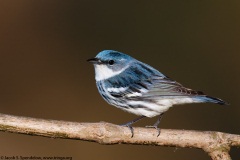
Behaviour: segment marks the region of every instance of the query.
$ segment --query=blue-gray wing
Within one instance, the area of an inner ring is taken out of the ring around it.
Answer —
[[[143,93],[142,97],[147,98],[154,98],[154,97],[158,98],[163,97],[186,96],[190,96],[205,95],[203,92],[190,89],[183,86],[179,83],[170,79],[170,78],[165,77],[153,76],[150,81],[152,85],[149,85],[148,88],[148,92],[144,93]],[[145,80],[142,80],[141,83],[145,83]]]
[[[136,97],[134,98],[139,99],[141,99],[145,101],[153,101],[163,99],[169,99],[182,98],[191,97],[194,102],[208,102],[215,103],[223,105],[227,105],[228,103],[218,98],[212,97],[207,95],[200,91],[196,91],[185,87],[175,81],[172,80],[168,78],[164,77],[153,76],[151,79],[152,84],[153,85],[149,86],[148,91],[142,94],[142,96]],[[144,83],[144,80],[141,82]]]
[[[123,89],[123,88],[112,90],[112,92],[110,92],[111,95],[118,98],[135,99],[139,99],[139,98],[143,100],[154,99],[165,98],[169,97],[182,96],[191,96],[204,95],[204,93],[200,91],[195,91],[191,89],[186,88],[177,82],[170,79],[166,77],[158,76],[154,75],[156,76],[152,76],[147,79],[140,80],[130,84]]]

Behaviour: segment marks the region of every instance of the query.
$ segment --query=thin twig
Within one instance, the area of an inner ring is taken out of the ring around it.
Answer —
[[[24,134],[56,138],[73,139],[89,141],[96,142],[102,144],[126,144],[145,145],[168,146],[180,147],[197,148],[202,149],[209,154],[210,157],[215,160],[230,160],[229,151],[231,146],[240,146],[240,135],[231,134],[219,132],[207,131],[176,130],[168,129],[162,129],[160,136],[157,137],[158,132],[154,129],[146,128],[140,128],[138,127],[134,128],[134,136],[132,139],[130,130],[126,127],[122,127],[117,125],[112,124],[103,122],[97,123],[82,123],[40,119],[8,115],[4,114],[0,114],[0,131]]]

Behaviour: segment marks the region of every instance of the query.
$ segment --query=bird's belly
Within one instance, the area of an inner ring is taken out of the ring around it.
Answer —
[[[138,115],[143,115],[147,117],[153,117],[161,114],[169,109],[169,106],[163,106],[150,102],[139,101],[129,100],[122,98],[117,98],[113,97],[103,88],[99,88],[99,92],[105,101],[106,101],[111,105],[115,106],[115,107],[130,113]]]
[[[153,117],[161,114],[162,113],[166,112],[171,106],[167,105],[160,105],[156,103],[152,102],[138,101],[128,101],[128,107],[122,108],[124,110],[131,113],[138,115],[143,115],[147,117]]]
[[[169,99],[161,99],[154,101],[156,102],[140,101],[127,101],[128,107],[120,108],[128,112],[138,115],[143,115],[147,117],[153,117],[165,112],[171,107],[174,105],[179,104],[195,103],[194,102],[192,98],[173,98]]]

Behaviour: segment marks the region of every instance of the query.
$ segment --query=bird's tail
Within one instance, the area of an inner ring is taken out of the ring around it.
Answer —
[[[209,96],[198,96],[197,99],[199,102],[205,102],[214,103],[222,105],[229,105],[229,103],[222,100],[221,99]]]

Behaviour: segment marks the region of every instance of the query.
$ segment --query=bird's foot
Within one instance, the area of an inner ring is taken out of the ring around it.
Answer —
[[[147,128],[154,128],[158,131],[157,138],[160,134],[161,133],[160,128],[159,129],[157,125],[153,125],[151,126],[144,126]]]
[[[130,125],[132,124],[127,123],[125,124],[123,124],[119,126],[128,127],[130,129],[132,136],[131,134],[131,139],[134,135],[134,130],[132,126]]]
[[[125,124],[120,125],[120,126],[124,126],[129,128],[132,134],[131,139],[134,135],[134,130],[132,126],[131,125],[136,122],[144,118],[146,116],[141,116]]]

